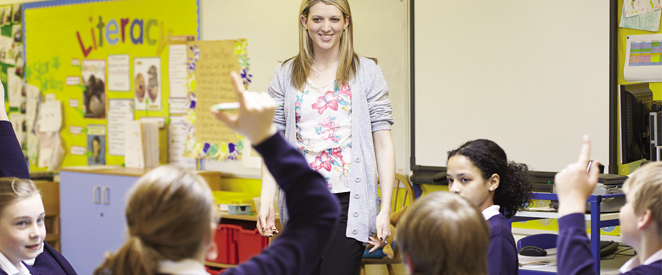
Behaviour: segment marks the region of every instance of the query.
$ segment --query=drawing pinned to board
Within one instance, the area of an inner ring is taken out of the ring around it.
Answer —
[[[161,110],[161,58],[134,58],[134,72],[135,110]]]
[[[662,10],[657,10],[644,14],[630,17],[626,17],[626,13],[625,9],[622,9],[620,20],[619,27],[626,28],[642,30],[656,32],[659,30],[661,16],[662,14]]]
[[[117,55],[108,55],[108,91],[119,91],[130,92],[130,55],[126,54],[121,54]]]
[[[83,60],[82,63],[82,72],[81,72],[85,87],[83,94],[83,109],[86,118],[105,118],[106,114],[105,72],[106,64],[106,60]]]
[[[636,16],[648,13],[652,11],[662,9],[662,0],[624,0],[623,6],[623,10],[625,11],[627,17]]]
[[[187,122],[191,127],[187,127],[188,135],[184,150],[184,156],[191,158],[206,158],[219,160],[226,159],[236,160],[241,158],[244,145],[244,137],[238,135],[221,123],[208,111],[213,104],[237,101],[228,75],[232,71],[241,72],[244,84],[250,83],[252,75],[248,74],[247,43],[246,39],[239,40],[209,41],[193,41],[188,43],[187,63],[187,86],[189,93],[189,107],[187,117]]]

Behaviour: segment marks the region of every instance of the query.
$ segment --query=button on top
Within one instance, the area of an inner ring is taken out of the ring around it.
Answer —
[[[358,211],[355,211],[353,214],[354,217],[358,217],[359,215]]]
[[[355,160],[356,163],[360,163],[361,161],[360,157],[356,157]]]
[[[355,199],[359,199],[360,198],[360,194],[356,193],[354,196]]]
[[[358,230],[357,229],[353,229],[352,232],[352,234],[356,235],[358,232]]]
[[[356,177],[355,180],[356,182],[360,182],[361,180],[361,178],[360,177]]]

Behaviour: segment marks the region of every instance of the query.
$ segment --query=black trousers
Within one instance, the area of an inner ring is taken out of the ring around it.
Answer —
[[[336,194],[342,207],[341,215],[337,229],[332,237],[333,238],[328,248],[323,254],[319,265],[309,274],[314,275],[354,275],[359,274],[362,257],[366,247],[359,241],[355,239],[346,237],[347,221],[350,196],[348,192]]]

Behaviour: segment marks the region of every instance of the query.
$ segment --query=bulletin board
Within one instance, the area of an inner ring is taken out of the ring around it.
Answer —
[[[85,165],[101,160],[90,155],[94,146],[101,146],[106,165],[122,165],[125,156],[109,154],[117,148],[109,148],[109,129],[108,113],[110,102],[117,99],[125,99],[133,103],[133,119],[151,118],[166,123],[170,120],[170,97],[168,41],[175,36],[198,36],[198,5],[196,0],[127,0],[123,1],[64,1],[23,4],[26,63],[26,82],[39,87],[42,94],[54,94],[57,101],[61,99],[63,121],[60,133],[65,151],[62,166],[76,166]],[[167,126],[159,130],[159,144],[165,145],[167,138]],[[160,163],[167,163],[167,146],[160,146]],[[43,170],[31,165],[31,170]]]

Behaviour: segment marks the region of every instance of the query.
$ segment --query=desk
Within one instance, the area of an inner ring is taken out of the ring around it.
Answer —
[[[587,201],[590,203],[591,210],[591,214],[585,215],[585,219],[591,221],[591,242],[590,246],[593,257],[594,263],[600,263],[600,228],[619,225],[618,213],[614,213],[602,214],[600,211],[600,204],[602,200],[611,197],[615,197],[624,196],[624,194],[614,194],[610,195],[591,195]],[[520,211],[513,218],[514,221],[522,221],[534,219],[551,218],[558,218],[558,214],[554,212],[542,212]],[[552,193],[532,193],[532,199],[547,200],[558,200],[557,195]],[[601,264],[594,264],[594,269],[596,274],[600,274]],[[520,274],[524,275],[529,274],[543,274],[540,272],[535,272],[531,273],[526,270],[520,270]]]

